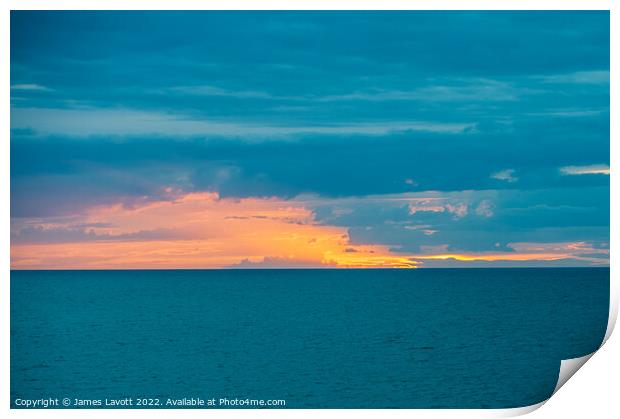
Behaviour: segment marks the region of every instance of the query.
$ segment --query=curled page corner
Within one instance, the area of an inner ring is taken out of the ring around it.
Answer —
[[[562,360],[561,361],[559,374],[555,389],[549,398],[551,398],[587,361],[605,344],[611,335],[615,327],[618,315],[618,299],[613,288],[610,288],[610,299],[611,301],[608,322],[605,335],[601,344],[598,349],[591,353],[580,357]],[[540,403],[522,408],[523,412],[518,412],[519,415],[531,412],[546,403],[549,399],[548,399]]]
[[[582,366],[596,353],[596,351],[591,353],[584,356],[570,359],[562,360],[561,362],[559,374],[557,383],[552,395],[556,393]]]
[[[547,399],[538,403],[527,406],[519,407],[517,408],[501,409],[495,417],[500,417],[504,418],[521,416],[533,412],[546,403]]]
[[[610,286],[610,308],[608,322],[606,332],[604,337],[601,346],[609,339],[615,327],[618,315],[619,307],[619,298],[618,291],[617,287]],[[612,278],[612,276],[609,277]]]
[[[599,348],[595,351],[581,357],[563,360],[562,359],[557,383],[552,395],[552,396],[579,370],[608,340],[614,330],[618,315],[618,297],[613,295],[615,293],[614,288],[610,288],[611,293],[610,298],[611,302],[610,307],[608,322],[605,335]]]
[[[514,417],[524,415],[533,412],[546,403],[570,378],[597,352],[595,351],[584,356],[565,360],[561,360],[560,369],[556,386],[552,394],[547,399],[535,404],[518,408],[502,409],[500,414],[496,417]]]

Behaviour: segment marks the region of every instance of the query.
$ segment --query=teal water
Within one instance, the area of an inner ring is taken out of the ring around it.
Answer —
[[[287,408],[458,408],[502,408],[529,405],[546,399],[555,388],[561,359],[581,356],[598,349],[606,330],[609,301],[609,268],[557,269],[300,270],[44,271],[11,271],[11,404],[16,407],[15,399],[61,398],[108,399],[129,397],[172,398],[285,399]]]

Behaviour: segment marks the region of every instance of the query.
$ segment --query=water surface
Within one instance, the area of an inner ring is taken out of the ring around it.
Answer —
[[[547,398],[555,388],[561,359],[579,357],[598,349],[606,330],[609,300],[609,268],[548,269],[306,270],[18,271],[11,272],[11,399],[51,397],[74,398],[171,397],[285,399],[287,408],[348,408],[514,407],[534,404]]]

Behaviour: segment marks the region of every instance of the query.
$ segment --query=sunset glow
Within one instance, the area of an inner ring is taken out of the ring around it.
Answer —
[[[128,207],[120,204],[92,207],[83,215],[53,222],[33,220],[14,225],[16,242],[12,247],[12,269],[102,269],[263,267],[272,268],[290,267],[385,268],[413,268],[421,266],[428,260],[485,261],[551,261],[572,257],[575,253],[592,252],[585,243],[531,244],[514,244],[513,252],[491,253],[444,253],[446,246],[429,247],[426,254],[400,253],[384,245],[368,243],[352,243],[346,228],[323,224],[316,221],[314,213],[304,206],[304,202],[254,198],[240,199],[221,199],[218,194],[205,192],[181,195],[170,200],[152,202]],[[20,229],[35,229],[41,232],[60,234],[80,229],[84,239],[78,241],[65,240],[55,243],[19,243]]]
[[[282,267],[291,262],[294,266],[320,267],[415,267],[416,263],[402,256],[394,255],[383,245],[351,245],[345,228],[316,224],[312,213],[299,204],[273,199],[246,199],[238,200],[220,199],[214,192],[184,195],[172,201],[163,201],[130,208],[119,205],[92,208],[86,216],[70,222],[38,225],[43,231],[70,229],[76,224],[87,225],[85,233],[92,235],[94,240],[80,243],[30,244],[14,245],[12,249],[12,268],[66,268],[70,267],[86,269],[117,268],[215,268],[230,267],[242,262],[259,265],[267,260],[282,262]]]

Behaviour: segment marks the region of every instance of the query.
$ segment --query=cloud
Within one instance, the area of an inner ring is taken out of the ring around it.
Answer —
[[[462,260],[455,258],[447,258],[443,259],[419,260],[421,268],[518,268],[523,267],[523,261],[501,260]],[[533,259],[527,261],[527,267],[534,268],[553,268],[582,267],[586,266],[597,267],[603,267],[608,266],[606,261],[596,262],[587,262],[580,258],[565,258],[554,260],[539,260]]]
[[[448,243],[452,253],[492,251],[497,252],[513,252],[508,243],[529,241],[534,242],[574,242],[579,241],[604,242],[609,240],[609,190],[605,187],[594,188],[575,188],[544,190],[496,190],[452,192],[425,192],[401,194],[401,201],[389,196],[381,202],[378,197],[373,197],[368,202],[348,200],[343,200],[337,205],[351,209],[349,214],[338,217],[329,216],[329,207],[317,211],[317,220],[348,227],[351,240],[355,243],[380,243],[388,245],[401,252],[419,252],[421,246],[434,246]],[[439,208],[434,211],[416,211],[414,216],[409,215],[409,203],[403,199],[408,199],[413,207],[435,206],[442,207],[449,202],[467,204],[471,210],[469,216],[457,218],[447,211]],[[425,230],[432,230],[433,234],[426,234]],[[575,196],[579,196],[579,201],[575,203]]]
[[[514,176],[515,170],[513,169],[505,169],[498,172],[492,173],[490,177],[494,179],[505,181],[511,183],[518,181],[518,177]]]
[[[181,114],[142,111],[127,109],[63,109],[41,108],[14,108],[11,113],[11,129],[27,129],[46,134],[77,136],[108,135],[128,135],[191,136],[208,135],[222,137],[237,137],[242,136],[274,138],[305,134],[330,135],[361,135],[380,136],[398,132],[414,131],[458,134],[473,129],[475,125],[470,123],[439,123],[423,121],[406,121],[343,123],[327,125],[299,125],[295,126],[277,125],[269,125],[247,122],[231,122],[189,117]]]
[[[52,90],[48,88],[37,84],[14,84],[16,85],[11,85],[11,89],[13,90],[34,91],[48,91]]]
[[[85,228],[81,225],[67,225],[59,224],[55,225],[35,224],[31,226],[26,225],[19,228],[11,236],[12,241],[26,243],[68,243],[102,241],[124,241],[147,240],[165,240],[178,238],[176,231],[164,228],[160,228],[153,230],[142,230],[124,233],[98,233],[99,227],[91,227],[87,224]]]
[[[357,196],[434,190],[443,191],[494,189],[540,189],[609,186],[609,176],[563,176],[560,167],[579,166],[609,159],[609,127],[600,122],[559,124],[546,120],[519,127],[514,134],[501,134],[502,141],[497,141],[497,134],[478,132],[464,136],[429,132],[400,132],[379,137],[363,135],[297,135],[292,141],[259,137],[257,141],[231,137],[224,138],[208,136],[187,137],[172,135],[96,136],[86,137],[46,136],[15,130],[11,134],[11,205],[13,215],[60,212],[89,204],[158,197],[164,196],[162,186],[170,186],[187,192],[215,191],[227,197],[272,196],[291,198],[301,194],[316,194],[325,197]],[[515,171],[501,174],[502,182],[489,176],[499,167]],[[523,141],[535,134],[538,141]],[[412,179],[414,184],[408,184],[404,179]],[[518,175],[518,182],[509,182]]]
[[[609,108],[605,107],[604,108],[596,109],[571,108],[565,109],[550,109],[538,112],[533,112],[526,114],[528,115],[544,117],[556,117],[569,118],[592,117],[599,116],[602,114],[609,112]]]
[[[415,215],[418,213],[448,213],[453,214],[455,219],[459,219],[466,216],[468,213],[468,205],[462,202],[454,203],[442,203],[443,199],[437,199],[433,200],[423,200],[418,202],[417,200],[409,204],[408,209],[410,215]]]
[[[237,91],[224,89],[219,87],[207,85],[195,85],[193,86],[175,86],[163,91],[167,93],[177,93],[201,96],[214,96],[231,97],[243,99],[249,99],[253,98],[260,99],[269,99],[274,97],[266,92],[251,90],[241,90]]]
[[[488,218],[493,216],[494,212],[492,203],[488,200],[482,200],[478,205],[475,210],[475,213],[480,216]]]
[[[546,76],[540,76],[540,79],[545,83],[572,84],[581,84],[608,85],[610,81],[610,72],[607,70],[597,70],[593,71],[580,71],[571,73],[550,75]]]
[[[12,14],[12,77],[16,81],[54,87],[54,95],[27,94],[11,108],[12,206],[15,215],[58,212],[96,203],[159,198],[161,185],[171,185],[186,192],[215,191],[228,197],[273,196],[291,198],[307,192],[330,197],[401,193],[408,191],[452,191],[474,189],[524,189],[594,187],[609,183],[603,176],[562,176],[558,168],[607,161],[609,153],[609,87],[601,83],[548,83],[555,76],[594,80],[609,67],[609,29],[607,13],[469,12],[343,13],[271,13],[269,19],[257,19],[255,13],[229,13],[135,14],[119,12],[97,16],[84,13],[22,12]],[[275,28],[293,28],[285,43]],[[503,170],[514,170],[502,179],[488,177]],[[171,22],[182,29],[170,35]],[[424,44],[407,40],[428,39]],[[227,38],[226,48],[217,40]],[[525,48],[505,48],[517,44]]]
[[[442,205],[434,205],[430,203],[425,202],[419,203],[410,203],[408,208],[409,214],[414,215],[420,212],[442,212],[446,211],[446,207]]]
[[[313,99],[321,102],[338,101],[411,101],[442,102],[488,102],[516,101],[521,95],[535,93],[535,90],[524,88],[518,89],[510,83],[490,79],[476,78],[462,79],[464,78],[447,80],[450,84],[431,84],[432,80],[426,85],[411,91],[378,89],[318,97]]]
[[[610,175],[610,166],[603,164],[599,164],[597,165],[573,166],[567,166],[560,168],[560,172],[564,175]]]
[[[456,204],[447,204],[445,208],[449,212],[453,214],[454,214],[455,218],[461,218],[467,215],[468,213],[468,205],[464,203],[460,203]]]
[[[238,263],[229,266],[230,268],[245,269],[297,269],[320,268],[328,268],[333,266],[327,265],[316,261],[308,260],[309,261],[291,259],[282,257],[263,257],[256,261],[253,261],[247,258],[242,260]]]
[[[475,254],[469,253],[457,254],[445,253],[448,247],[429,248],[429,255],[418,255],[413,259],[423,264],[428,261],[486,262],[496,262],[509,263],[513,266],[518,266],[518,262],[534,262],[539,265],[545,262],[572,261],[579,261],[583,264],[605,266],[609,263],[609,251],[605,249],[599,249],[586,242],[570,242],[568,243],[512,243],[508,245],[516,251],[500,253],[484,252]],[[591,253],[584,256],[583,252]]]

